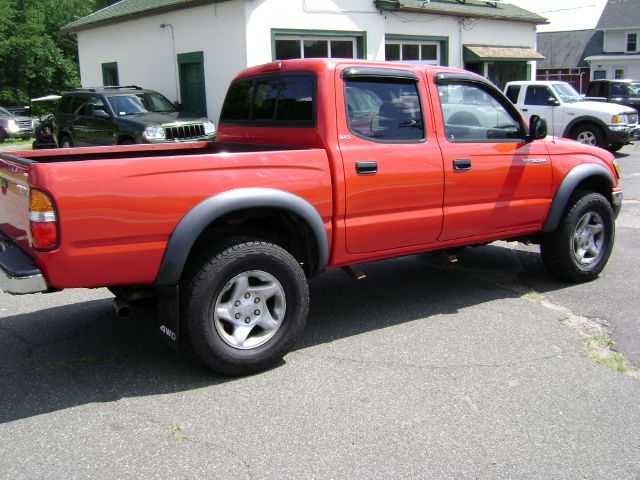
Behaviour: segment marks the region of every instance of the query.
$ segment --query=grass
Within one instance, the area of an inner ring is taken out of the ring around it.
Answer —
[[[173,438],[179,441],[184,441],[188,439],[188,438],[182,431],[182,424],[178,422],[174,422],[170,427],[169,430]]]
[[[622,373],[628,373],[630,368],[626,359],[621,353],[614,351],[610,348],[615,343],[606,333],[597,333],[583,338],[583,343],[585,347],[585,353],[588,357],[601,364],[607,367],[618,371]]]

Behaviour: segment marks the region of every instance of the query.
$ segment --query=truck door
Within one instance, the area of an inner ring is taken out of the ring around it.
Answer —
[[[520,108],[525,118],[528,119],[534,114],[546,119],[549,129],[549,134],[562,137],[564,128],[564,108],[551,88],[546,85],[529,85],[524,88],[522,104]]]
[[[413,69],[361,67],[337,68],[337,94],[338,140],[343,162],[346,189],[345,208],[346,243],[348,253],[364,253],[425,244],[435,241],[440,233],[442,222],[443,169],[440,149],[434,135],[424,82]]]
[[[436,115],[438,138],[443,151],[445,181],[443,230],[439,240],[465,239],[540,227],[549,209],[552,176],[549,155],[543,142],[525,143],[525,126],[516,108],[501,94],[486,82],[470,77],[466,79],[458,74],[438,74],[432,86],[440,99],[441,113]]]

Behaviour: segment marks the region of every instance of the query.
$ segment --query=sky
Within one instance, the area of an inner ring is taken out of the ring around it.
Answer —
[[[550,25],[539,25],[537,31],[539,32],[572,30],[593,29],[596,25],[607,1],[608,0],[506,0],[507,2],[530,11],[541,15],[550,21]]]

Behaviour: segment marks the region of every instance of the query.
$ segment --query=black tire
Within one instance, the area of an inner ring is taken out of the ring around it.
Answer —
[[[612,207],[605,197],[597,193],[580,191],[575,193],[569,203],[557,230],[542,237],[540,246],[543,263],[548,271],[559,279],[577,283],[593,280],[601,273],[607,263],[613,247],[615,235],[615,225]]]
[[[1,128],[0,129],[0,143],[4,142],[4,141],[7,137],[7,135],[5,131]]]
[[[584,123],[573,129],[571,138],[581,143],[596,146],[603,148],[607,146],[604,142],[604,136],[600,128],[596,125],[592,123]]]
[[[264,370],[276,364],[293,346],[306,322],[309,304],[308,284],[300,264],[285,250],[274,244],[237,238],[228,240],[201,254],[187,267],[180,286],[181,303],[181,337],[183,346],[197,359],[212,370],[225,375],[245,375]]]
[[[613,143],[607,147],[607,150],[611,152],[612,153],[614,153],[620,150],[624,145],[623,143]]]
[[[124,139],[120,140],[118,144],[121,145],[131,145],[135,144],[135,141],[133,139],[129,138],[122,138]]]
[[[74,146],[73,141],[72,141],[70,136],[68,135],[64,135],[60,137],[60,139],[59,144],[60,148],[73,148]]]

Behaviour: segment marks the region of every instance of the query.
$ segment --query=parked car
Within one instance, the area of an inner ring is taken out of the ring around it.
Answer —
[[[106,286],[115,294],[114,307],[123,315],[136,300],[156,298],[158,305],[158,334],[173,347],[181,345],[212,370],[231,375],[246,374],[270,367],[291,349],[305,324],[309,306],[308,278],[330,268],[341,268],[360,279],[352,265],[426,251],[453,249],[503,239],[538,243],[546,270],[564,281],[583,282],[595,279],[606,266],[615,240],[615,220],[623,200],[617,161],[610,152],[568,140],[546,138],[546,121],[534,115],[528,125],[519,112],[486,78],[445,67],[350,60],[305,59],[284,61],[245,69],[231,84],[223,108],[216,142],[0,153],[0,180],[4,197],[0,204],[0,289],[17,294]]]
[[[594,80],[589,83],[585,99],[593,101],[610,102],[628,106],[633,108],[637,111],[640,111],[640,82],[636,80],[604,80]]]
[[[627,106],[610,103],[587,101],[567,82],[555,81],[517,81],[507,83],[505,90],[506,95],[527,118],[534,114],[543,117],[549,122],[551,134],[576,140],[582,143],[593,145],[615,152],[621,148],[636,134],[638,127],[638,111]]]
[[[54,113],[58,145],[62,148],[103,145],[113,145],[210,140],[215,138],[215,126],[208,118],[191,116],[178,111],[173,103],[156,91],[143,89],[135,85],[125,87],[109,87],[74,90],[63,94]]]
[[[22,138],[26,139],[34,135],[34,127],[33,120],[29,117],[16,115],[4,108],[0,106],[0,142],[4,141],[7,138]]]

